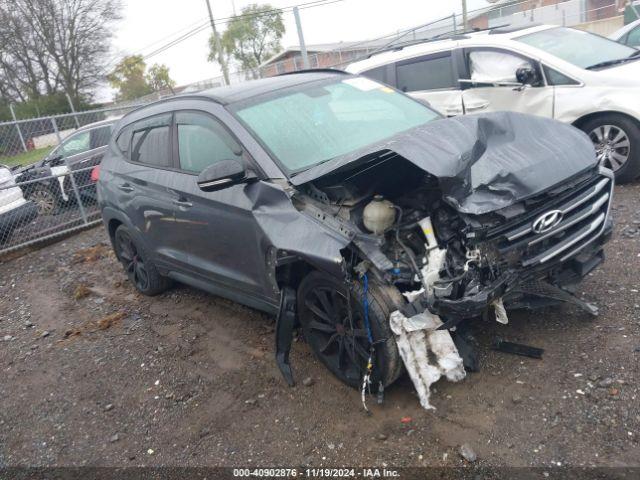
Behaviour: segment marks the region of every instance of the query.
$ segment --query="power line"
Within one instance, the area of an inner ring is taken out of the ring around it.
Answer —
[[[240,15],[221,18],[215,21],[215,25],[221,25],[229,23],[236,18],[249,17],[256,17],[265,16],[277,12],[284,13],[288,13],[292,12],[294,7],[297,7],[301,9],[313,8],[341,2],[346,0],[316,0],[314,1],[308,2],[296,5],[292,5],[280,8],[257,13],[242,14]],[[157,55],[199,33],[210,28],[208,21],[202,25],[195,28],[151,52],[146,55],[142,58],[147,59],[153,56]]]

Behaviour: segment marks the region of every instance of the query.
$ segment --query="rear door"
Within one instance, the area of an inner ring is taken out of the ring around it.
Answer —
[[[451,51],[443,51],[400,61],[389,65],[362,72],[362,75],[392,86],[418,99],[427,101],[435,109],[446,116],[455,116],[463,113],[462,104],[462,92],[457,81],[458,76],[456,67],[454,63]]]
[[[135,229],[160,265],[169,268],[179,268],[187,263],[183,239],[177,236],[174,212],[174,198],[173,189],[176,183],[175,173],[177,169],[173,163],[171,127],[173,117],[171,113],[162,113],[133,123],[124,128],[117,138],[116,143],[126,160],[113,172],[114,179],[111,187],[118,197],[114,201],[125,213],[132,222]]]
[[[239,184],[216,192],[203,192],[197,185],[197,178],[200,172],[217,161],[234,160],[255,171],[254,164],[246,151],[217,114],[222,107],[206,102],[207,111],[199,110],[175,111],[174,152],[177,157],[179,170],[175,187],[175,213],[177,225],[185,239],[190,273],[195,277],[218,284],[223,290],[238,292],[268,301],[273,293],[267,290],[266,264],[260,241],[262,237],[253,213],[254,202],[251,197],[251,191],[256,185]]]
[[[465,114],[482,112],[511,111],[532,114],[547,117],[553,117],[554,88],[547,85],[542,74],[539,62],[514,52],[499,48],[471,48],[463,50],[465,71],[459,79],[464,86],[462,97]],[[516,78],[516,70],[521,67],[528,67],[533,68],[537,76],[537,81],[532,85],[520,85]]]

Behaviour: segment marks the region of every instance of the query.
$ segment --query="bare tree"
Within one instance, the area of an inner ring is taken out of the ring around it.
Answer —
[[[74,99],[86,98],[105,76],[105,69],[111,44],[113,23],[120,19],[121,0],[0,0],[0,94],[20,100],[30,99],[59,92],[67,93]]]

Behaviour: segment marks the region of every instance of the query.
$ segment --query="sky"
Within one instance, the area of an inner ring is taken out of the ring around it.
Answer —
[[[364,40],[378,37],[409,28],[461,11],[461,0],[345,0],[330,4],[301,9],[300,13],[305,42],[309,44]],[[123,16],[114,33],[114,52],[109,64],[114,65],[124,55],[139,54],[146,55],[208,20],[208,14],[205,0],[124,0]],[[207,61],[210,29],[206,29],[168,49],[145,60],[149,67],[156,62],[169,66],[171,76],[179,86],[219,76],[221,72],[218,64]],[[219,31],[223,32],[226,27],[225,20],[250,3],[267,3],[256,0],[210,0],[215,18],[220,20]],[[287,11],[284,15],[286,30],[282,43],[284,47],[299,44],[293,14]],[[308,2],[310,0],[271,0],[267,2],[278,9]],[[97,93],[97,101],[107,101],[112,99],[113,93],[110,89],[103,89]],[[468,10],[488,6],[487,0],[467,0]]]

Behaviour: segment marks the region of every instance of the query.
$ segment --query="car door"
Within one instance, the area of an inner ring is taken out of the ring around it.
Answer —
[[[445,116],[455,116],[463,113],[462,91],[457,80],[458,75],[451,51],[444,51],[404,60],[395,63],[395,87],[415,98],[427,101],[434,108]]]
[[[253,214],[254,204],[248,193],[257,185],[239,184],[214,192],[203,192],[197,185],[198,174],[210,165],[223,160],[234,160],[252,170],[253,164],[246,151],[228,129],[214,113],[196,110],[175,111],[174,153],[177,157],[180,170],[176,175],[177,180],[174,193],[175,214],[177,225],[188,253],[188,267],[192,275],[209,283],[213,282],[226,291],[238,292],[265,300],[271,299],[272,293],[267,291],[266,265],[260,242],[261,236]],[[207,102],[209,109],[214,108]]]
[[[70,178],[67,174],[72,167],[74,163],[82,159],[90,149],[90,133],[87,129],[71,135],[62,142],[55,150],[50,153],[45,161],[49,164],[52,175],[57,175],[56,180],[59,185],[62,199],[66,202],[74,195],[71,186]]]
[[[111,124],[90,129],[86,132],[89,136],[88,148],[72,155],[66,159],[70,168],[79,192],[84,197],[95,198],[95,183],[91,181],[91,170],[101,162],[111,135]],[[69,193],[71,188],[68,176],[64,183],[65,192]]]
[[[163,113],[134,122],[123,129],[116,140],[116,144],[125,159],[113,173],[113,183],[110,187],[116,194],[114,201],[124,212],[131,222],[136,232],[153,255],[159,266],[171,269],[179,268],[187,263],[183,239],[177,235],[173,201],[175,197],[172,192],[176,185],[175,173],[176,169],[173,162],[171,129],[172,121],[172,113]]]
[[[462,95],[465,114],[481,112],[510,111],[532,114],[547,117],[553,117],[553,87],[548,86],[544,80],[539,63],[522,55],[508,50],[497,48],[471,48],[463,50],[465,74],[460,80],[465,85]],[[516,79],[516,70],[522,67],[530,67],[535,73],[535,78],[531,85],[523,85]]]

